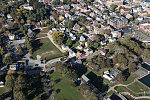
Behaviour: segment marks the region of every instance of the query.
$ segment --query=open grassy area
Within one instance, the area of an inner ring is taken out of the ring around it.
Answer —
[[[62,76],[55,72],[54,73],[50,75],[53,80],[57,82],[56,83],[53,87],[53,88],[56,92],[54,96],[54,99],[57,100],[85,100],[81,93],[78,91],[78,87],[72,87],[71,84],[72,82],[65,77]]]
[[[122,83],[126,85],[132,82],[137,76],[136,74],[132,74],[134,75],[130,75],[127,80]]]
[[[0,95],[1,95],[6,92],[6,88],[4,87],[0,87]]]
[[[137,93],[146,91],[150,91],[149,89],[140,83],[138,82],[136,82],[132,84],[127,87],[133,91],[133,92]]]
[[[34,59],[35,59],[37,55],[39,55],[43,57],[41,58],[46,58],[46,60],[50,60],[55,58],[63,56],[62,55],[62,54],[53,44],[48,38],[45,38],[38,40],[37,43],[34,44],[38,47],[35,48],[37,48],[33,53],[33,55],[32,55]]]
[[[114,92],[115,94],[115,92],[111,90],[110,92],[109,92],[105,95],[106,97],[111,96]]]
[[[128,92],[128,89],[126,87],[122,86],[118,86],[114,88],[116,89],[114,90],[117,90],[119,92]]]

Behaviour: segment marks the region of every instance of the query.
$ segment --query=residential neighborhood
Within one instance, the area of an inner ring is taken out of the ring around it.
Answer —
[[[0,0],[0,100],[150,100],[150,0]]]

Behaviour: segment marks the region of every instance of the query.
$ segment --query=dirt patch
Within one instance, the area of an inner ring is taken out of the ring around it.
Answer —
[[[49,52],[45,52],[41,54],[42,57],[46,57],[57,54],[57,51],[47,51]]]

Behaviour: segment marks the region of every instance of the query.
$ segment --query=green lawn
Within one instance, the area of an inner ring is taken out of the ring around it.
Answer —
[[[106,94],[105,96],[107,97],[113,94],[114,92],[115,94],[115,92],[111,90],[111,91]]]
[[[135,74],[131,75],[130,75],[127,80],[122,83],[126,85],[132,82],[133,80],[134,82],[134,79],[138,76]]]
[[[54,96],[54,99],[57,100],[85,100],[81,93],[78,91],[78,87],[72,87],[71,85],[71,81],[66,78],[67,77],[62,77],[62,76],[55,72],[54,73],[50,75],[53,80],[59,80],[59,79],[61,80],[57,82],[59,83],[56,83],[53,87],[54,90],[59,90],[58,94],[57,91]]]
[[[138,82],[136,82],[132,84],[127,87],[130,88],[133,92],[137,93],[140,92],[149,91],[149,89],[140,83]]]
[[[4,87],[0,87],[0,95],[1,95],[6,92],[6,88]]]
[[[115,87],[115,90],[119,92],[128,92],[128,89],[126,87],[122,86],[119,86]]]
[[[41,58],[46,58],[46,60],[50,60],[55,58],[63,56],[62,55],[62,54],[52,43],[48,38],[44,38],[40,40],[41,45],[39,47],[35,52],[34,50],[32,57],[33,55],[34,60],[38,54],[39,55],[43,57]]]

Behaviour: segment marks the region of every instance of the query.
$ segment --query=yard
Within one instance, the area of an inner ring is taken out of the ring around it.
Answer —
[[[85,100],[85,99],[82,95],[78,90],[78,87],[72,87],[71,84],[72,82],[65,77],[64,77],[59,74],[55,72],[54,73],[50,75],[53,81],[54,80],[56,82],[54,86],[53,87],[53,88],[56,92],[54,96],[54,99],[57,100]]]
[[[34,59],[35,59],[37,55],[39,55],[43,58],[46,58],[46,60],[50,60],[55,58],[60,57],[63,55],[51,42],[48,38],[45,38],[35,41],[35,44],[33,45],[37,46],[34,48],[36,48],[34,52],[33,51],[33,55],[32,55]]]

